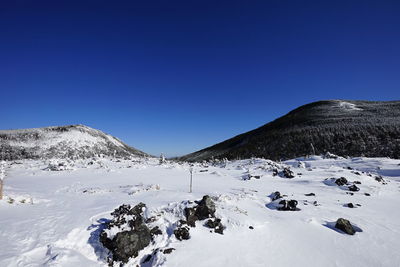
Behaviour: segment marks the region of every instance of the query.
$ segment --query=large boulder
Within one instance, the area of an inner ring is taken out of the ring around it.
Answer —
[[[198,206],[196,207],[195,216],[197,216],[198,220],[203,220],[214,216],[216,209],[215,204],[212,200],[210,196],[206,195],[205,195],[199,203],[198,201]]]
[[[344,218],[340,218],[336,221],[335,228],[336,228],[346,233],[346,234],[353,235],[355,234],[355,231],[349,220],[343,219]]]
[[[111,214],[114,218],[107,224],[107,228],[102,231],[100,235],[100,241],[112,254],[112,261],[119,261],[124,263],[128,262],[130,258],[138,256],[139,251],[143,249],[149,245],[152,239],[152,235],[160,233],[152,228],[153,232],[145,225],[143,214],[146,204],[140,203],[132,208],[130,205],[122,205],[113,211]],[[113,235],[116,231],[117,233]]]
[[[107,248],[112,252],[114,261],[121,261],[125,263],[129,261],[130,258],[138,256],[138,252],[146,247],[150,244],[152,237],[150,231],[147,226],[141,224],[141,226],[130,231],[125,231],[117,233],[111,242],[111,246]]]
[[[348,183],[347,179],[345,177],[341,177],[337,179],[336,178],[335,183],[339,186],[347,185]]]
[[[196,208],[194,207],[190,208],[185,208],[184,212],[185,212],[186,221],[189,226],[194,227],[196,226],[195,222],[199,219],[196,214]]]

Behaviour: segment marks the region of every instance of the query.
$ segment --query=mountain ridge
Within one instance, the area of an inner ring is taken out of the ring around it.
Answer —
[[[0,130],[0,150],[2,153],[1,157],[8,160],[21,159],[52,158],[85,158],[102,155],[123,157],[132,156],[147,156],[149,155],[135,148],[129,146],[117,138],[101,131],[81,124],[75,124],[75,125],[55,126],[36,128],[9,130]]]
[[[354,100],[322,100],[303,105],[274,120],[255,129],[235,136],[219,143],[178,158],[182,160],[195,161],[208,160],[214,158],[226,158],[230,159],[256,157],[261,157],[275,160],[286,159],[312,154],[313,146],[316,154],[329,152],[346,156],[387,156],[395,158],[400,158],[400,101],[376,101]]]

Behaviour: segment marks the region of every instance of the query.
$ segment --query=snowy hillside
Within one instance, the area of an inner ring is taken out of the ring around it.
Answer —
[[[146,155],[146,154],[125,144],[118,139],[101,131],[82,125],[71,125],[69,126],[52,127],[16,130],[0,130],[0,150],[4,159],[24,159],[47,158],[86,158],[100,155],[117,156]]]
[[[155,159],[116,160],[106,159],[81,159],[67,162],[58,160],[65,167],[65,171],[52,171],[47,167],[55,162],[36,160],[9,161],[5,164],[4,197],[0,205],[0,266],[106,266],[113,258],[127,260],[126,266],[231,266],[352,266],[398,266],[400,262],[400,211],[400,161],[386,158],[335,158],[332,154],[323,158],[318,156],[295,159],[280,163],[261,159],[255,159],[197,164],[193,165],[193,193],[189,193],[190,165],[184,163],[168,162],[161,164]],[[125,237],[133,239],[138,235],[143,237],[138,241],[127,243],[122,251],[117,249],[110,251],[105,247],[114,248],[126,241]],[[349,229],[335,225],[340,217],[350,221]],[[137,256],[124,258],[131,248]],[[132,246],[141,247],[136,252]]]
[[[400,158],[400,101],[365,101],[343,100],[328,100],[315,102],[304,105],[291,111],[287,114],[254,130],[239,135],[217,144],[193,153],[181,157],[182,160],[195,161],[207,160],[213,158],[244,159],[242,158],[259,157],[280,160],[293,158],[313,154],[323,154],[329,151],[335,154],[354,157],[359,156]]]

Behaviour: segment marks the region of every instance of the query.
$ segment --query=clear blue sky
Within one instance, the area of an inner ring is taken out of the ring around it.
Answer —
[[[170,156],[185,154],[200,149],[262,125],[305,103],[323,99],[399,100],[400,93],[400,1],[283,1],[204,1],[146,1],[61,1],[20,0],[1,2],[0,10],[0,129],[10,129],[72,124],[85,124],[116,136],[130,145],[154,154],[165,153]]]

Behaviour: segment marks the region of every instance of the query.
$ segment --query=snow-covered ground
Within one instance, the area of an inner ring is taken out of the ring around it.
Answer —
[[[190,165],[167,162],[161,165],[156,159],[118,160],[103,159],[70,161],[60,166],[60,171],[49,171],[58,166],[57,162],[31,161],[7,162],[4,183],[4,199],[0,201],[0,266],[106,266],[107,250],[102,247],[99,241],[99,234],[103,227],[102,223],[111,217],[110,213],[121,204],[137,205],[140,201],[147,205],[147,214],[159,216],[155,223],[164,233],[156,237],[154,243],[129,262],[127,266],[137,266],[154,249],[176,248],[171,254],[166,254],[141,265],[146,266],[325,266],[400,266],[400,160],[381,158],[324,159],[316,156],[310,158],[292,160],[279,164],[266,160],[258,159],[224,162],[207,166],[200,164],[194,165],[193,184],[193,193],[189,193]],[[196,227],[190,229],[191,239],[180,241],[170,232],[182,212],[182,202],[189,200],[198,200],[208,194],[215,200],[216,214],[226,228],[223,235],[212,233],[198,221]],[[293,199],[298,201],[298,211],[281,211],[276,209],[269,195],[278,190],[288,200]],[[359,231],[354,235],[347,235],[333,227],[338,217],[348,219]],[[358,192],[350,192],[346,186],[337,186],[332,178],[344,177],[352,184],[357,181]],[[273,176],[274,168],[282,168],[288,165],[296,176],[291,179],[279,175]],[[381,175],[385,181],[376,181],[376,175]],[[355,208],[346,207],[348,203],[353,203]],[[304,194],[315,193],[309,197]]]

